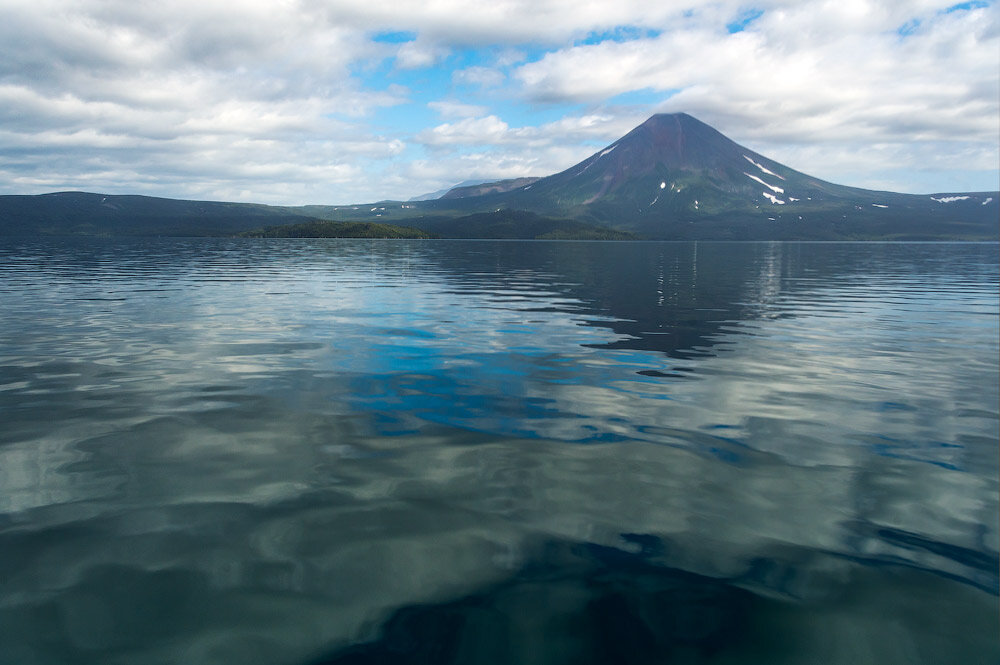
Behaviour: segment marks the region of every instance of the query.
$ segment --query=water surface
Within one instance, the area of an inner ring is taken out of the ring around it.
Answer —
[[[761,663],[995,663],[998,658],[998,265],[996,244],[692,243],[165,239],[6,241],[0,252],[0,657],[2,663]]]

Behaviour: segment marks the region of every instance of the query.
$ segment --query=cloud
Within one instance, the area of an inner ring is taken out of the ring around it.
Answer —
[[[357,202],[432,190],[456,180],[420,162],[473,171],[486,177],[559,171],[623,134],[655,111],[688,111],[744,143],[809,173],[858,185],[962,171],[983,182],[996,172],[998,93],[996,58],[1000,37],[996,3],[901,2],[763,0],[749,5],[737,0],[668,3],[513,0],[485,4],[468,0],[426,0],[385,5],[358,0],[303,2],[192,0],[152,3],[109,0],[0,0],[0,192],[19,193],[90,187],[166,195],[239,196],[276,203]],[[863,165],[850,168],[851,155],[864,155]],[[627,103],[639,93],[645,104]]]
[[[526,175],[543,176],[558,172],[586,158],[596,150],[615,140],[645,118],[596,113],[562,117],[558,120],[538,126],[513,127],[495,115],[468,117],[438,125],[417,134],[413,140],[432,151],[433,159],[417,160],[408,165],[401,183],[425,182],[424,192],[453,185],[465,179],[497,179],[521,177]]]
[[[514,73],[529,98],[542,102],[597,102],[631,91],[648,88],[672,95],[667,107],[713,117],[737,117],[752,126],[754,135],[814,141],[821,135],[832,141],[894,137],[910,140],[936,140],[957,135],[983,140],[996,136],[997,67],[982,55],[998,45],[996,12],[985,9],[929,15],[922,23],[922,39],[904,38],[894,30],[908,14],[892,13],[865,2],[823,3],[820,12],[810,3],[764,13],[745,31],[723,36],[696,21],[647,39],[575,46],[548,53],[541,59],[520,66]]]
[[[496,65],[499,67],[506,67],[523,62],[527,59],[527,55],[522,51],[511,48],[506,48],[496,55]]]
[[[585,142],[597,147],[614,140],[642,121],[644,117],[631,118],[625,121],[608,114],[586,114],[578,116],[566,116],[556,121],[533,127],[512,127],[495,115],[480,117],[467,117],[454,122],[444,123],[419,133],[414,137],[417,142],[433,147],[464,146],[521,146],[534,149]]]
[[[428,107],[434,110],[444,117],[452,117],[463,118],[481,116],[487,113],[487,106],[468,104],[456,101],[448,100],[428,102]]]
[[[492,68],[480,66],[472,66],[464,69],[456,70],[451,77],[456,84],[478,86],[487,88],[500,86],[504,81],[506,77],[502,71]]]
[[[467,145],[498,144],[504,143],[511,135],[511,131],[507,124],[494,115],[478,118],[466,118],[453,123],[444,123],[417,135],[416,140],[428,146]]]
[[[268,192],[280,190],[275,178],[295,183],[283,189],[329,199],[331,186],[345,185],[364,171],[364,163],[395,157],[404,150],[399,138],[382,139],[375,130],[340,118],[359,118],[405,100],[398,86],[366,91],[350,74],[349,65],[378,55],[381,47],[368,40],[363,30],[340,26],[316,26],[304,12],[274,11],[272,3],[241,3],[238,10],[219,2],[161,3],[136,9],[133,3],[80,2],[4,3],[6,21],[0,26],[0,153],[3,157],[0,175],[14,191],[101,187],[103,191],[138,191],[180,196],[196,193],[212,199],[234,191]]]
[[[450,53],[449,49],[436,45],[414,41],[405,43],[399,48],[396,58],[396,65],[403,69],[411,69],[429,67],[444,59]]]
[[[643,88],[663,93],[659,111],[688,111],[736,138],[775,148],[776,159],[784,154],[810,157],[794,166],[833,179],[858,174],[857,155],[875,143],[894,144],[895,164],[920,163],[935,149],[975,155],[976,168],[995,169],[999,88],[995,58],[984,55],[999,51],[997,7],[978,4],[960,11],[942,12],[941,3],[901,3],[893,6],[856,2],[781,4],[761,13],[740,32],[724,35],[695,15],[654,37],[576,45],[549,52],[536,61],[525,63],[512,72],[527,97],[540,103],[596,103]],[[835,161],[819,157],[821,150],[847,147],[855,156],[855,169],[848,169],[845,159],[838,167],[824,170]],[[908,35],[899,30],[916,16],[920,30]],[[809,153],[792,149],[795,145],[826,146]]]
[[[437,0],[398,2],[391,5],[375,3],[365,0],[339,0],[326,3],[323,14],[330,24],[361,24],[377,25],[386,30],[411,30],[437,41],[458,46],[477,46],[485,43],[515,46],[531,43],[557,44],[620,25],[659,26],[705,4],[697,0],[652,4],[644,0],[620,0],[610,3],[599,0],[508,0],[486,3],[476,0]],[[726,0],[718,4],[735,7],[740,3]]]

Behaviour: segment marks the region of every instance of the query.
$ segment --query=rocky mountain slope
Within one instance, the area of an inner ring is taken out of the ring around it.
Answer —
[[[967,237],[997,237],[998,196],[996,192],[922,195],[874,191],[833,184],[800,172],[734,142],[706,124],[684,113],[655,115],[618,140],[566,170],[502,194],[479,196],[481,207],[503,207],[576,218],[638,232],[655,238],[763,238],[938,237],[952,235]],[[475,205],[477,200],[470,198],[465,203]]]

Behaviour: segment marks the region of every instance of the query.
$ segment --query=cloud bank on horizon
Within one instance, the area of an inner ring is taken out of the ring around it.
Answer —
[[[996,1],[734,0],[672,2],[553,0],[399,0],[393,4],[351,0],[0,0],[0,194],[70,190],[284,204],[349,203],[408,198],[465,180],[547,175],[565,169],[613,141],[655,112],[688,112],[740,143],[794,168],[840,184],[917,193],[998,189],[1000,153],[1000,15]]]

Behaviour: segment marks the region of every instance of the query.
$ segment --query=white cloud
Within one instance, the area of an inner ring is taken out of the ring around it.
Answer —
[[[404,167],[396,181],[386,183],[401,188],[413,188],[413,183],[423,183],[426,192],[444,188],[471,179],[496,180],[521,177],[528,175],[542,176],[558,171],[566,164],[578,161],[586,156],[586,149],[557,148],[540,153],[535,151],[515,149],[493,149],[472,153],[453,153],[443,157],[415,160]]]
[[[446,57],[450,53],[449,49],[436,45],[416,41],[403,43],[396,54],[396,65],[403,69],[412,69],[428,67],[437,63]]]
[[[584,36],[591,31],[604,31],[622,25],[653,27],[665,25],[677,17],[704,4],[696,0],[652,4],[645,0],[622,0],[612,3],[596,0],[507,0],[485,3],[478,0],[410,0],[389,4],[373,3],[367,0],[337,0],[325,4],[324,16],[331,23],[367,24],[385,29],[414,30],[430,39],[462,46],[489,44],[519,45],[529,43],[556,44]],[[739,8],[740,2],[726,0],[717,4]]]
[[[502,71],[492,68],[480,66],[473,66],[454,71],[452,77],[454,83],[467,85],[478,86],[486,88],[499,86],[504,83],[506,76]]]
[[[511,133],[510,129],[507,124],[494,115],[478,118],[466,118],[453,123],[444,123],[417,135],[416,140],[428,146],[500,144],[505,142]]]
[[[495,115],[480,117],[468,117],[454,122],[444,123],[420,133],[415,137],[416,141],[431,147],[468,146],[520,146],[533,149],[546,148],[570,144],[589,143],[593,147],[585,148],[591,152],[605,141],[609,142],[615,140],[646,118],[638,116],[624,120],[613,115],[596,113],[564,117],[556,121],[533,127],[512,127]]]
[[[947,155],[973,155],[974,168],[995,170],[997,161],[998,71],[995,56],[1000,49],[997,6],[945,12],[943,3],[895,3],[889,7],[868,1],[785,4],[766,11],[745,31],[728,36],[696,17],[651,38],[566,47],[517,68],[514,74],[528,97],[544,103],[601,101],[642,88],[664,93],[660,111],[688,111],[737,139],[775,148],[771,156],[809,157],[790,166],[832,179],[853,175],[851,184],[866,186],[877,175],[859,154],[873,154],[872,144],[891,144],[891,150],[880,150],[885,169],[934,162],[940,167],[961,161]],[[915,17],[919,23],[918,36],[902,36],[897,29]],[[823,151],[843,152],[839,165],[833,154],[824,158]],[[795,146],[820,146],[811,151],[794,150]],[[854,154],[853,172],[847,165]]]
[[[265,202],[355,202],[428,191],[467,177],[542,174],[560,170],[617,138],[656,111],[687,111],[751,147],[803,171],[861,186],[906,181],[906,172],[938,173],[996,173],[1000,23],[996,5],[948,12],[949,2],[922,0],[903,2],[761,0],[752,6],[763,12],[741,32],[728,35],[726,24],[751,15],[741,0],[676,3],[516,0],[484,4],[470,0],[426,0],[385,5],[358,0],[328,2],[187,0],[153,3],[108,0],[0,0],[0,189],[7,194],[102,185],[105,191],[140,191],[180,196],[190,192],[259,192]],[[455,174],[412,178],[424,149]],[[374,36],[396,30],[413,36],[401,45],[374,40]],[[652,104],[619,104],[615,96],[640,91]],[[381,108],[410,104],[396,114],[379,118]]]
[[[895,30],[906,14],[892,15],[865,2],[801,4],[762,15],[751,30],[724,37],[698,24],[667,31],[654,38],[569,47],[550,53],[515,70],[528,96],[543,102],[597,102],[630,91],[648,89],[674,93],[667,107],[703,116],[740,119],[754,135],[806,141],[896,137],[907,140],[937,140],[957,136],[984,140],[996,136],[997,94],[997,65],[983,55],[1000,47],[997,37],[997,17],[994,8],[927,16],[921,40],[902,38]]]
[[[11,193],[77,188],[216,198],[232,192],[256,192],[259,200],[290,203],[332,198],[331,190],[355,188],[357,196],[370,195],[351,180],[362,181],[366,164],[398,156],[406,147],[399,137],[384,138],[364,125],[334,118],[362,118],[377,108],[400,103],[405,97],[399,86],[368,92],[350,74],[348,66],[380,53],[361,28],[346,26],[321,26],[290,4],[241,3],[237,10],[221,2],[159,3],[138,8],[132,3],[42,1],[34,4],[0,2],[8,20],[0,25],[0,155],[4,156],[0,175]],[[280,192],[311,196],[306,199],[267,199]]]
[[[528,58],[525,53],[519,50],[511,48],[506,48],[499,53],[496,58],[496,65],[499,67],[506,67],[523,62]]]
[[[462,102],[450,100],[441,100],[428,103],[428,107],[434,110],[444,117],[451,118],[462,118],[475,117],[485,115],[488,111],[487,107],[480,105],[467,104]]]
[[[413,140],[433,150],[434,160],[415,160],[406,170],[406,178],[400,180],[400,186],[422,191],[430,191],[452,185],[466,179],[499,179],[520,177],[528,175],[543,176],[558,172],[586,158],[600,147],[615,140],[646,118],[642,116],[620,117],[610,114],[595,113],[567,117],[535,127],[512,127],[497,116],[470,117],[438,125],[415,136]]]

